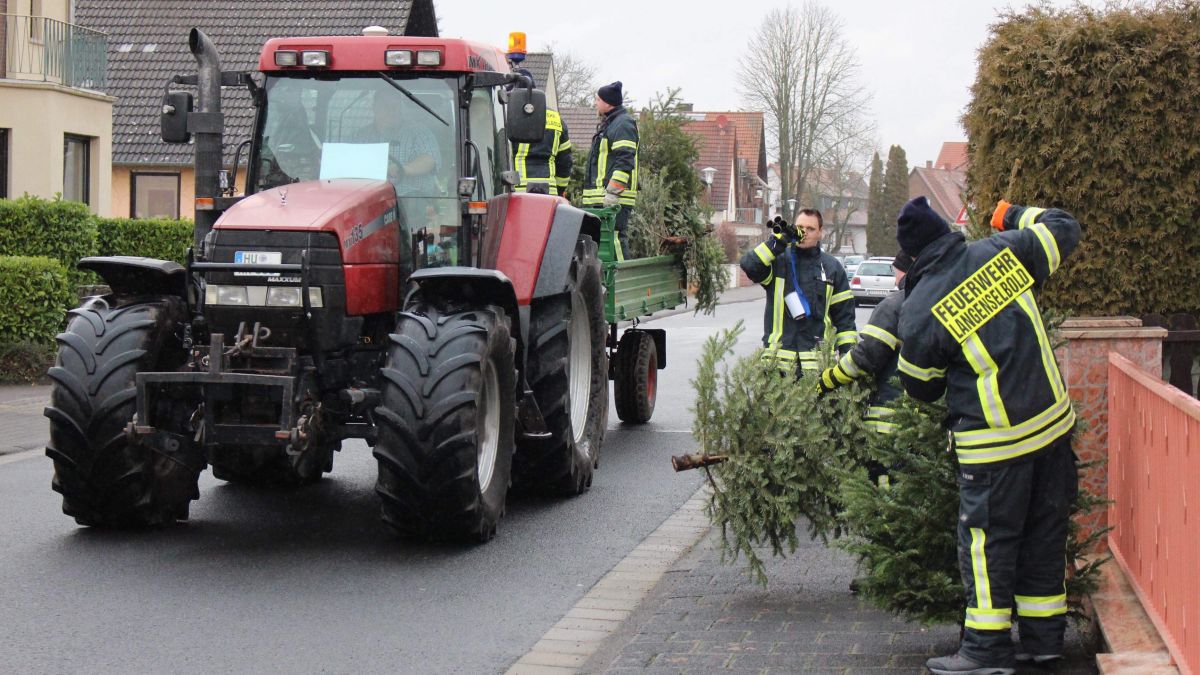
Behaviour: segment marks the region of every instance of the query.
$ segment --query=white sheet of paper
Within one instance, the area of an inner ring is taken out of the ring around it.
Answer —
[[[347,178],[365,178],[383,180],[387,180],[387,169],[389,144],[385,143],[325,143],[322,148],[320,179]]]

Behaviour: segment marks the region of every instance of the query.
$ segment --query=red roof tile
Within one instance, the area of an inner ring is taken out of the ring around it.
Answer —
[[[921,195],[927,196],[933,209],[950,223],[954,223],[963,205],[962,192],[965,187],[966,173],[961,170],[949,170],[933,168],[917,167],[910,172],[909,181],[909,197],[914,198]]]
[[[745,162],[750,171],[765,181],[767,176],[767,171],[765,149],[765,129],[764,114],[760,112],[704,112],[705,121],[715,122],[722,116],[732,123],[735,129],[738,143],[737,158]]]
[[[934,168],[948,170],[954,170],[965,169],[968,162],[967,146],[967,142],[964,141],[960,142],[944,142],[940,151],[937,159],[934,164]]]
[[[683,129],[694,138],[698,152],[698,158],[694,165],[698,172],[708,166],[717,170],[708,194],[708,203],[718,211],[723,211],[728,207],[731,189],[733,189],[733,175],[738,146],[736,133],[732,125],[727,122],[723,125],[717,121],[689,121],[684,124]]]

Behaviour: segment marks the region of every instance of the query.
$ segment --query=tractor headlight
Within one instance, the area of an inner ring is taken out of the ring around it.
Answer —
[[[206,304],[217,305],[228,305],[245,306],[249,304],[247,289],[245,286],[214,285],[211,284],[206,287]]]
[[[301,289],[298,287],[273,287],[268,290],[266,301],[267,306],[297,307],[301,306]]]
[[[281,287],[224,285],[209,284],[206,288],[205,299],[207,305],[299,308],[302,304],[302,288],[293,286]],[[320,287],[310,287],[308,295],[310,308],[323,308],[323,293]]]
[[[417,64],[421,66],[439,66],[442,62],[441,52],[436,50],[421,50],[417,52]]]
[[[390,66],[412,66],[413,52],[406,50],[387,50],[385,53],[385,65]]]
[[[298,65],[298,52],[294,51],[282,51],[275,51],[274,57],[275,65],[283,67],[293,67]]]
[[[303,65],[309,67],[327,67],[329,64],[329,52],[325,51],[317,51],[305,51],[301,52],[301,57]]]

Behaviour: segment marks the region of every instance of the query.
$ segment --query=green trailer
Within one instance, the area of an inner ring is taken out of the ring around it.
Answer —
[[[639,424],[648,421],[653,414],[657,388],[657,371],[666,367],[666,330],[642,328],[638,325],[643,317],[684,305],[687,300],[687,273],[681,255],[661,255],[647,258],[625,259],[618,255],[615,240],[615,219],[618,208],[584,209],[601,220],[601,238],[599,249],[605,294],[605,313],[609,328],[608,346],[610,378],[614,383],[614,399],[618,416],[623,422]],[[619,330],[620,323],[629,323],[623,330]]]

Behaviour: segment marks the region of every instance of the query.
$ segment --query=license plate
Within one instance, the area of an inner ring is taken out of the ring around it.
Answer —
[[[281,264],[281,252],[257,251],[235,251],[234,264],[265,265],[276,265]]]

